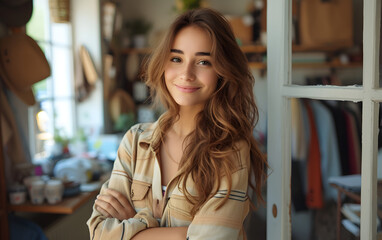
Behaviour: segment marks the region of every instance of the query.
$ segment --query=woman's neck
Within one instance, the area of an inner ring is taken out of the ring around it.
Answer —
[[[195,120],[196,115],[200,112],[200,109],[192,108],[181,107],[179,113],[179,119],[173,124],[172,129],[173,133],[175,133],[178,137],[183,139],[195,129],[196,125],[196,118]]]

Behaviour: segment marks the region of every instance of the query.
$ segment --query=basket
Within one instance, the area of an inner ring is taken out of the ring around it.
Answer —
[[[66,23],[70,22],[70,0],[49,0],[49,5],[51,18],[53,22],[58,23]]]

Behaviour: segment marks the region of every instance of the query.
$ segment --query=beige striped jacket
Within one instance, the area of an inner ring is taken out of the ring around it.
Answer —
[[[87,223],[90,233],[91,239],[130,239],[138,232],[151,227],[173,227],[188,226],[187,239],[191,240],[202,239],[246,239],[243,226],[243,222],[249,211],[250,201],[247,194],[249,167],[249,146],[241,141],[237,145],[239,150],[236,158],[232,157],[236,167],[233,171],[232,178],[232,189],[225,204],[217,210],[215,209],[227,194],[227,179],[223,177],[218,192],[207,201],[196,214],[193,218],[190,213],[192,206],[186,199],[178,185],[174,181],[170,181],[163,195],[161,183],[161,173],[158,158],[160,143],[154,135],[154,130],[158,123],[135,124],[124,136],[119,147],[110,179],[101,187],[101,194],[107,187],[125,194],[137,213],[133,218],[120,221],[114,218],[106,218],[93,207],[93,212]],[[203,184],[196,179],[187,181],[187,189],[191,194],[195,194],[193,187],[197,184]]]

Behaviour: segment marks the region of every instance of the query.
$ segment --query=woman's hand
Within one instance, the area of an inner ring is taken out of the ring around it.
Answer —
[[[95,208],[104,216],[110,218],[116,218],[121,221],[127,219],[134,217],[136,213],[134,209],[129,202],[126,196],[117,191],[110,189],[105,189],[105,194],[101,195],[102,194],[98,195],[95,201]]]

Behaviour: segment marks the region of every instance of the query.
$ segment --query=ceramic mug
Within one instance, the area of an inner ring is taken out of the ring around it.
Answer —
[[[26,187],[22,185],[15,185],[10,187],[9,196],[10,202],[12,205],[16,205],[25,203],[26,199],[27,193]]]
[[[30,199],[33,205],[34,204],[42,204],[44,201],[45,195],[44,197],[45,182],[41,180],[36,180],[31,183],[29,191]]]
[[[62,199],[64,188],[62,181],[58,180],[50,180],[46,182],[45,191],[45,197],[47,200],[49,204],[55,204],[61,201]]]

